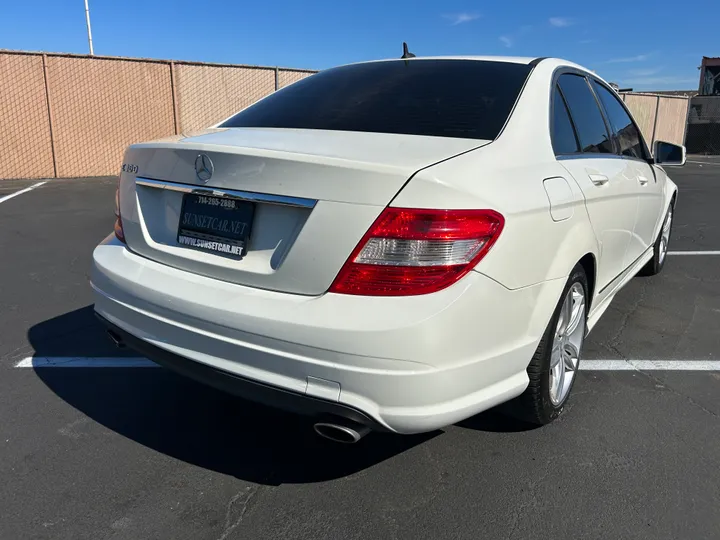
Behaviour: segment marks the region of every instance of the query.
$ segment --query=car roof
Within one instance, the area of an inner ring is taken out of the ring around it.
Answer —
[[[460,60],[483,61],[501,62],[523,64],[529,64],[535,60],[535,57],[500,56],[491,55],[487,56],[471,55],[467,56],[416,56],[410,60],[421,60],[425,59],[432,60]]]
[[[395,61],[399,60],[408,61],[435,60],[463,60],[486,61],[502,62],[522,64],[529,64],[536,58],[534,57],[493,56],[417,56],[406,59],[400,58],[391,58],[377,59],[350,63],[345,65],[362,64],[380,62]]]
[[[606,80],[595,71],[570,61],[553,57],[526,57],[504,56],[479,56],[475,55],[463,56],[416,56],[409,58],[393,58],[379,59],[356,62],[340,65],[334,67],[339,67],[382,62],[437,60],[459,60],[476,61],[499,62],[512,63],[524,65],[537,64],[542,63],[542,66],[550,70],[554,70],[558,68],[567,67],[573,68],[599,79],[608,85]]]
[[[405,59],[399,58],[391,58],[354,62],[346,65],[364,64],[369,63],[395,61],[411,61],[434,60],[460,60],[475,61],[498,62],[521,64],[527,65],[535,63],[544,62],[552,63],[554,67],[566,66],[576,68],[588,72],[593,72],[582,66],[569,61],[557,58],[541,57],[500,56],[486,55],[488,56],[472,55],[455,55],[453,56],[417,56]]]

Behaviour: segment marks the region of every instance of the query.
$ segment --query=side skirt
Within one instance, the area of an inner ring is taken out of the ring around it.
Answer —
[[[608,291],[600,302],[595,305],[588,316],[586,336],[592,329],[608,308],[617,293],[623,287],[634,277],[653,256],[654,250],[654,246],[650,246],[637,260],[604,289]]]

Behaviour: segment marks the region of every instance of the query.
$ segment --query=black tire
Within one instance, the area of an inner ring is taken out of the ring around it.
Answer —
[[[653,257],[638,273],[639,276],[653,276],[659,274],[662,270],[665,264],[667,257],[667,252],[663,258],[661,252],[663,229],[668,218],[670,216],[674,213],[674,207],[672,203],[665,214],[663,222],[653,247]],[[671,216],[669,236],[671,237],[673,221]]]
[[[589,289],[586,274],[582,266],[578,264],[573,270],[564,288],[557,306],[543,336],[527,369],[529,384],[524,393],[508,403],[508,411],[512,416],[529,423],[540,425],[548,424],[557,418],[562,413],[572,391],[576,376],[572,380],[570,387],[563,401],[556,405],[550,400],[550,372],[551,350],[554,336],[563,303],[571,287],[576,283],[581,283],[585,298],[585,328],[589,306],[588,293]],[[578,366],[582,353],[581,349],[578,358]]]

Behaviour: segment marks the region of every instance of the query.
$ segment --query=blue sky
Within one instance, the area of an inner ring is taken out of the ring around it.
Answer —
[[[697,89],[701,56],[720,56],[720,41],[712,30],[720,21],[720,0],[701,0],[686,4],[669,0],[614,2],[592,2],[566,1],[524,3],[511,0],[500,2],[378,0],[350,1],[300,0],[231,1],[227,0],[90,0],[95,54],[321,69],[353,61],[400,56],[402,41],[408,41],[411,51],[421,55],[479,54],[537,56],[557,56],[578,62],[609,80],[637,89]],[[0,48],[60,52],[87,53],[83,0],[4,0],[0,20]]]

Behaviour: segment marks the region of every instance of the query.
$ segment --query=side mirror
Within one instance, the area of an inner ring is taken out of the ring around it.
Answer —
[[[663,141],[656,141],[653,145],[654,162],[657,164],[670,165],[684,165],[686,161],[686,148],[683,146],[670,143]]]

